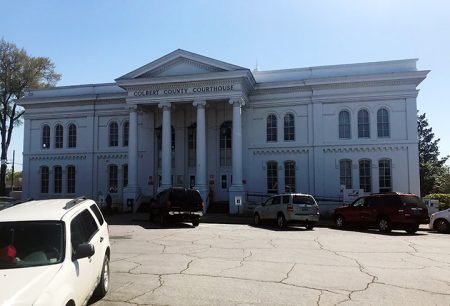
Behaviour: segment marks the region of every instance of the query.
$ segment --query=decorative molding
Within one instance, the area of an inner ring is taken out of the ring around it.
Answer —
[[[365,147],[341,147],[327,148],[323,149],[323,153],[347,153],[366,152],[376,152],[397,151],[403,151],[407,150],[408,146],[403,146],[389,145],[391,146],[387,146]]]
[[[222,72],[226,70],[203,63],[186,58],[182,57],[178,58],[165,64],[138,77],[139,78],[144,78],[153,77],[157,76],[171,68],[179,64],[188,64],[193,66],[194,67],[205,70],[208,72]]]
[[[242,107],[246,105],[246,99],[244,97],[240,96],[241,97],[233,97],[229,99],[229,104],[230,104],[234,107],[235,105],[239,107]]]
[[[120,153],[111,153],[107,154],[99,154],[97,157],[97,159],[126,159],[128,158],[128,154]]]
[[[165,111],[170,110],[171,106],[171,103],[169,102],[162,102],[158,104],[158,107],[163,109]]]
[[[28,158],[31,160],[84,160],[88,157],[86,155],[80,154],[76,154],[54,155],[49,155],[45,154],[47,155],[32,155]]]
[[[288,154],[297,154],[308,153],[310,149],[306,148],[288,149],[283,149],[277,148],[275,149],[261,149],[255,150],[253,151],[253,155],[269,155]]]
[[[206,104],[206,101],[204,100],[196,100],[193,102],[193,106],[199,108],[205,108]]]

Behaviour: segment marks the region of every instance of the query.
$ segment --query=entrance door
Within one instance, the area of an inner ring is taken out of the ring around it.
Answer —
[[[231,174],[229,173],[222,173],[219,178],[219,180],[216,184],[216,192],[217,196],[215,198],[216,201],[228,201],[228,191],[231,184]]]

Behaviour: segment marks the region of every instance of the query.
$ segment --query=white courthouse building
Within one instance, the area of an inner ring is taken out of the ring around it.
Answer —
[[[111,191],[115,203],[126,209],[128,198],[138,204],[168,186],[184,186],[198,189],[206,201],[229,201],[231,214],[236,212],[235,197],[240,195],[245,202],[248,194],[292,192],[308,193],[320,197],[342,198],[343,189],[362,189],[365,193],[393,191],[420,193],[417,123],[417,88],[429,71],[416,70],[416,59],[265,71],[252,70],[182,50],[177,50],[116,79],[113,83],[66,86],[31,91],[19,102],[26,110],[24,118],[23,197],[44,198],[86,196],[95,199]]]

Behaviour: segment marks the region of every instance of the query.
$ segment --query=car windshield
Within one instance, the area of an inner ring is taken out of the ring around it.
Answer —
[[[309,196],[298,195],[294,195],[293,198],[293,204],[301,204],[316,205],[316,204],[313,198]]]
[[[30,222],[0,222],[0,269],[21,268],[54,264],[62,262],[64,258],[64,246],[63,223],[54,221],[34,221]]]

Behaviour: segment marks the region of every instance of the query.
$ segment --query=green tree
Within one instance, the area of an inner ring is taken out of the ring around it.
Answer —
[[[442,192],[439,187],[443,181],[443,176],[445,175],[446,171],[445,163],[449,157],[448,156],[441,158],[439,156],[440,154],[438,145],[441,139],[436,139],[431,127],[430,128],[425,113],[418,115],[419,156],[419,163],[421,187],[421,195],[424,196],[433,192]]]
[[[54,65],[49,58],[43,57],[31,57],[24,49],[20,49],[14,44],[1,39],[0,42],[0,124],[1,146],[0,189],[0,195],[5,195],[5,178],[7,166],[6,163],[10,143],[14,127],[20,125],[22,121],[22,117],[24,113],[24,109],[17,105],[17,101],[23,97],[27,88],[41,88],[54,86],[61,76],[61,75],[55,72]]]

